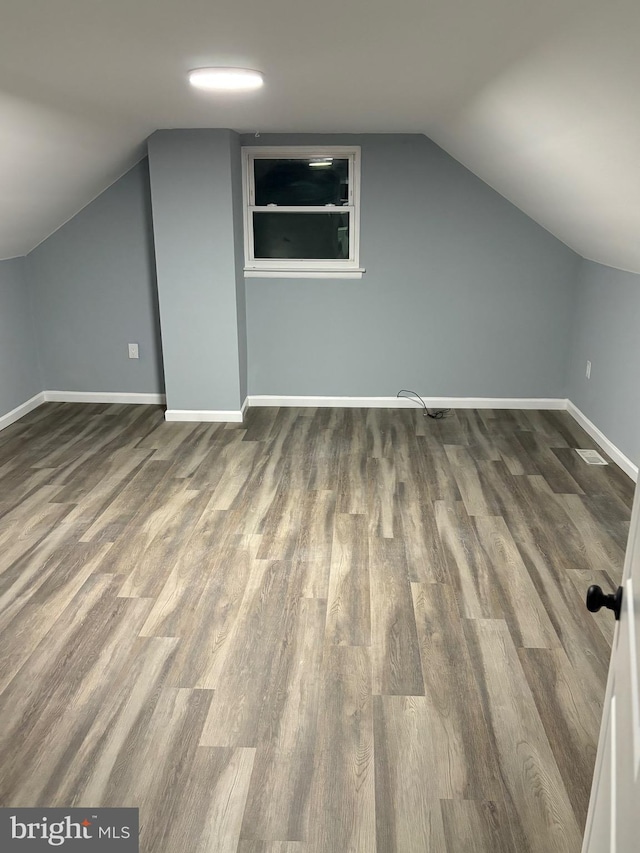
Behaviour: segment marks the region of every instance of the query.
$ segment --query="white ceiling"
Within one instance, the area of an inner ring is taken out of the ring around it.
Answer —
[[[0,258],[25,254],[129,168],[144,152],[144,139],[158,127],[230,127],[241,131],[356,132],[423,132],[560,239],[586,257],[625,269],[640,271],[640,1],[631,0],[321,0],[75,0],[1,0],[0,51]],[[193,66],[230,64],[262,69],[267,83],[259,94],[213,96],[189,88],[184,73]]]

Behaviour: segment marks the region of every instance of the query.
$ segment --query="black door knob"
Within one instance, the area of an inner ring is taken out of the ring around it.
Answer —
[[[591,585],[587,591],[586,602],[587,609],[591,612],[597,612],[603,607],[613,610],[616,620],[619,620],[622,602],[623,588],[620,586],[614,594],[605,594],[599,585]]]

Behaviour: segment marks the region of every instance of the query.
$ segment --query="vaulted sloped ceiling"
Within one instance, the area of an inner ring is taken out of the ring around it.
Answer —
[[[21,255],[33,248],[142,156],[146,137],[159,127],[229,127],[240,131],[317,132],[420,132],[426,134],[539,223],[584,256],[617,267],[640,272],[640,1],[599,0],[321,0],[27,0],[2,0],[0,25],[0,258]],[[185,71],[203,65],[239,65],[262,69],[267,83],[260,93],[214,97],[189,89]]]

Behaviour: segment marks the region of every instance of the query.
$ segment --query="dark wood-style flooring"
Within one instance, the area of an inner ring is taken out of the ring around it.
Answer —
[[[46,404],[0,434],[0,804],[15,806],[139,806],[142,852],[158,853],[578,853],[586,814],[613,629],[611,614],[590,615],[582,603],[590,582],[614,589],[621,574],[633,487],[619,468],[586,466],[572,448],[595,446],[565,412],[459,410],[441,422],[423,418],[420,410],[251,409],[244,425],[165,424],[160,407]]]

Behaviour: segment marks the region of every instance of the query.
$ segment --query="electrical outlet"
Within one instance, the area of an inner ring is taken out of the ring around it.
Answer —
[[[586,366],[586,370],[585,374],[587,379],[590,379],[591,371],[591,361],[587,359]]]
[[[129,359],[139,359],[139,347],[137,343],[128,343],[128,355]]]

